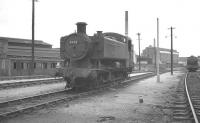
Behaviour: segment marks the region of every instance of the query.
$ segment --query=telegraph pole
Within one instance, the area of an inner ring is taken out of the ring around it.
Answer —
[[[132,69],[134,72],[135,65],[134,60],[135,62],[135,58],[134,55],[135,57],[134,53],[135,55],[134,48],[134,44],[133,46],[133,69]]]
[[[173,75],[173,29],[176,29],[172,27],[168,28],[171,30],[171,75]]]
[[[156,51],[156,41],[154,37],[154,55],[155,67],[155,73],[156,71],[156,66],[157,62],[156,61],[157,57],[155,56],[157,56]]]
[[[31,67],[31,74],[34,74],[34,34],[35,28],[34,30],[35,24],[35,0],[32,0],[32,59],[30,67]]]
[[[32,49],[31,47],[32,51],[31,50],[32,55],[30,67],[31,70],[30,71],[31,74],[34,74],[34,67],[35,57],[34,53],[35,47],[34,46],[35,42],[34,44],[35,40],[34,41],[35,32],[35,2],[39,1],[37,0],[32,0]]]
[[[157,72],[156,70],[157,74],[157,82],[160,82],[159,67],[160,58],[159,55],[160,55],[159,48],[159,18],[157,18],[157,58],[156,56],[157,60],[156,58],[157,68]]]
[[[139,63],[139,72],[141,70],[140,57],[140,33],[137,33],[138,37],[138,41],[139,49],[139,59],[138,57]]]

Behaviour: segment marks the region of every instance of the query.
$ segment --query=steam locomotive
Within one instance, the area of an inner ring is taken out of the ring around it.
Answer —
[[[67,87],[74,88],[92,88],[97,87],[102,84],[105,83],[126,78],[132,70],[133,66],[133,55],[132,42],[130,38],[120,34],[112,32],[106,33],[101,32],[103,31],[98,31],[92,36],[88,36],[86,33],[86,25],[85,21],[76,23],[77,27],[77,32],[61,37],[60,42],[60,54],[62,59],[64,59],[64,78],[66,82]]]
[[[198,62],[198,58],[194,56],[191,56],[187,58],[187,68],[189,72],[193,72],[197,71],[197,70],[199,67]]]

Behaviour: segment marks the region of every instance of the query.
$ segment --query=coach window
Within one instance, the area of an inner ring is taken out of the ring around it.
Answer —
[[[17,67],[17,65],[15,61],[13,64],[13,69],[16,69]]]
[[[26,66],[27,68],[28,69],[30,65],[28,64],[30,63],[25,64],[28,66]]]
[[[25,63],[21,62],[21,69],[24,69],[24,64]]]
[[[5,60],[2,60],[2,69],[5,69]]]
[[[56,68],[56,63],[51,63],[51,68]]]
[[[47,63],[43,63],[43,68],[46,69],[47,69]]]
[[[34,63],[34,70],[36,67],[36,63]]]
[[[23,63],[24,69],[27,69],[27,63],[25,62]]]

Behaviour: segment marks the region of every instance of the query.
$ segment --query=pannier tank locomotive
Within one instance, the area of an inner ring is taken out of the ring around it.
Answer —
[[[196,72],[197,71],[199,67],[198,62],[198,58],[194,56],[191,56],[187,58],[187,68],[189,72]]]
[[[102,84],[105,83],[117,80],[121,80],[127,77],[132,70],[133,66],[133,51],[132,46],[131,39],[123,35],[116,33],[111,32],[107,33],[103,33],[102,31],[98,31],[92,36],[88,36],[86,33],[86,22],[79,22],[75,25],[77,25],[77,32],[61,37],[60,42],[60,53],[61,57],[64,61],[63,68],[64,66],[64,78],[66,82],[68,87],[75,88],[84,88],[97,87]]]

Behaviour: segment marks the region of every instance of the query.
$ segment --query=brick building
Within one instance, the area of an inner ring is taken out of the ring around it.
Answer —
[[[0,37],[0,76],[16,76],[29,75],[30,73],[30,68],[31,56],[31,51],[32,41],[28,39],[10,38],[4,37]],[[57,63],[63,62],[62,61],[60,57],[60,49],[56,48],[52,48],[52,45],[49,44],[39,40],[35,40],[35,53],[34,74],[45,75],[51,74],[50,75],[54,74]]]
[[[171,50],[169,49],[163,48],[159,48],[160,54],[160,63],[163,64],[170,64],[171,62]],[[142,56],[145,57],[150,58],[152,59],[152,63],[155,64],[155,55],[156,51],[155,48],[150,45],[150,46],[145,48],[142,53]],[[174,64],[178,64],[179,52],[178,52],[175,50],[173,50],[173,60]]]

